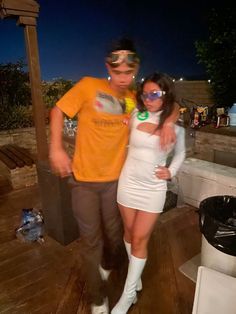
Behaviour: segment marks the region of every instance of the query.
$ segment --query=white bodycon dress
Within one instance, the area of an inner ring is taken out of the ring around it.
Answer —
[[[166,195],[167,185],[167,181],[158,179],[154,173],[157,166],[166,166],[166,161],[169,154],[173,151],[173,156],[169,168],[172,177],[175,175],[185,158],[185,129],[179,126],[175,126],[176,136],[176,143],[167,151],[161,150],[159,144],[159,136],[148,133],[138,129],[139,125],[145,122],[152,123],[157,125],[159,121],[160,112],[150,113],[152,112],[145,112],[141,113],[136,109],[131,116],[131,130],[127,157],[119,179],[117,198],[118,203],[126,207],[127,207],[154,213],[162,212],[164,206]]]

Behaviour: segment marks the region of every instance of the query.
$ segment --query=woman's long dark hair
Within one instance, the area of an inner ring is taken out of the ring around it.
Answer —
[[[165,95],[162,96],[163,104],[161,109],[162,111],[157,129],[161,129],[167,117],[169,117],[171,114],[175,105],[176,99],[175,87],[173,81],[170,76],[164,73],[160,73],[156,72],[146,77],[143,82],[139,85],[137,92],[137,107],[140,112],[143,112],[147,110],[141,98],[145,84],[149,82],[152,82],[158,85],[162,91],[165,91]]]

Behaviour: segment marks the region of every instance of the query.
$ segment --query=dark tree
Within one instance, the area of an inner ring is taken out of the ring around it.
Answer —
[[[197,50],[197,55],[199,62],[203,64],[210,79],[214,98],[217,106],[230,107],[236,102],[236,24],[236,11],[231,8],[223,8],[219,9],[212,9],[209,15],[209,36],[207,41],[196,41],[195,46]]]
[[[15,63],[0,64],[0,102],[1,106],[7,107],[12,106],[28,106],[31,104],[31,100],[29,80],[28,72],[24,71],[25,66],[24,61],[20,60]]]
[[[48,82],[44,81],[42,84],[43,98],[46,108],[52,108],[56,103],[69,89],[73,87],[74,83],[73,81],[64,79],[62,78],[57,78],[52,81]]]
[[[5,130],[17,128],[28,127],[33,125],[32,109],[31,102],[30,86],[28,72],[25,71],[25,66],[24,61],[20,60],[15,63],[0,64],[0,130]]]
[[[31,102],[31,93],[28,72],[25,71],[25,65],[23,61],[20,60],[15,63],[0,64],[0,130],[5,130],[17,128],[29,127],[33,126],[33,114]],[[45,116],[46,114],[46,122],[48,122],[49,109],[54,106],[58,99],[59,99],[75,84],[70,80],[66,80],[62,78],[57,79],[49,82],[42,82],[43,97],[46,109]]]

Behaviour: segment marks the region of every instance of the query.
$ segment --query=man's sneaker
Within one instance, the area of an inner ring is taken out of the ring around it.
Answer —
[[[101,265],[99,265],[99,272],[101,276],[102,280],[106,281],[107,279],[108,281],[108,278],[111,272],[111,270],[105,270],[104,267],[103,269]]]
[[[105,297],[103,304],[99,305],[92,304],[91,307],[91,313],[94,314],[109,314],[108,301],[107,297],[106,299]]]

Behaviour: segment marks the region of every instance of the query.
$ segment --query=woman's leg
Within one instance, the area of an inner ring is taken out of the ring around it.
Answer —
[[[131,240],[132,230],[136,215],[137,211],[136,209],[130,208],[124,206],[119,204],[119,208],[123,222],[124,230],[124,241],[127,243],[131,243]]]
[[[147,248],[148,242],[156,222],[160,214],[161,213],[151,213],[122,206],[123,205],[119,205],[119,207],[121,214],[124,226],[124,239],[127,252],[130,257],[130,253],[135,256],[141,258],[147,258]],[[129,248],[131,243],[131,249]]]
[[[126,224],[125,229],[127,229],[128,235],[131,239],[131,249],[132,253],[130,256],[130,260],[127,277],[122,295],[118,302],[111,312],[113,314],[122,314],[126,313],[132,304],[136,302],[136,288],[138,280],[139,280],[146,262],[147,256],[147,245],[155,224],[159,214],[155,213],[149,213],[142,211],[123,208],[122,216],[124,220],[124,224]]]
[[[137,281],[138,281],[141,275],[146,262],[146,259],[141,259],[131,255],[126,280],[124,287],[123,292],[119,300],[113,309],[112,308],[111,314],[126,314],[132,304],[136,303],[137,299],[136,292]]]
[[[131,235],[133,223],[134,223],[137,212],[137,210],[129,208],[127,208],[121,205],[119,205],[119,207],[121,214],[124,226],[124,242],[129,261],[130,260],[131,254]],[[141,291],[142,289],[142,284],[141,277],[137,282],[136,291]]]
[[[136,215],[135,218],[135,222],[134,220],[132,228],[131,249],[131,254],[139,258],[146,258],[147,256],[147,245],[156,222],[160,214],[158,213],[151,213],[139,210]]]

